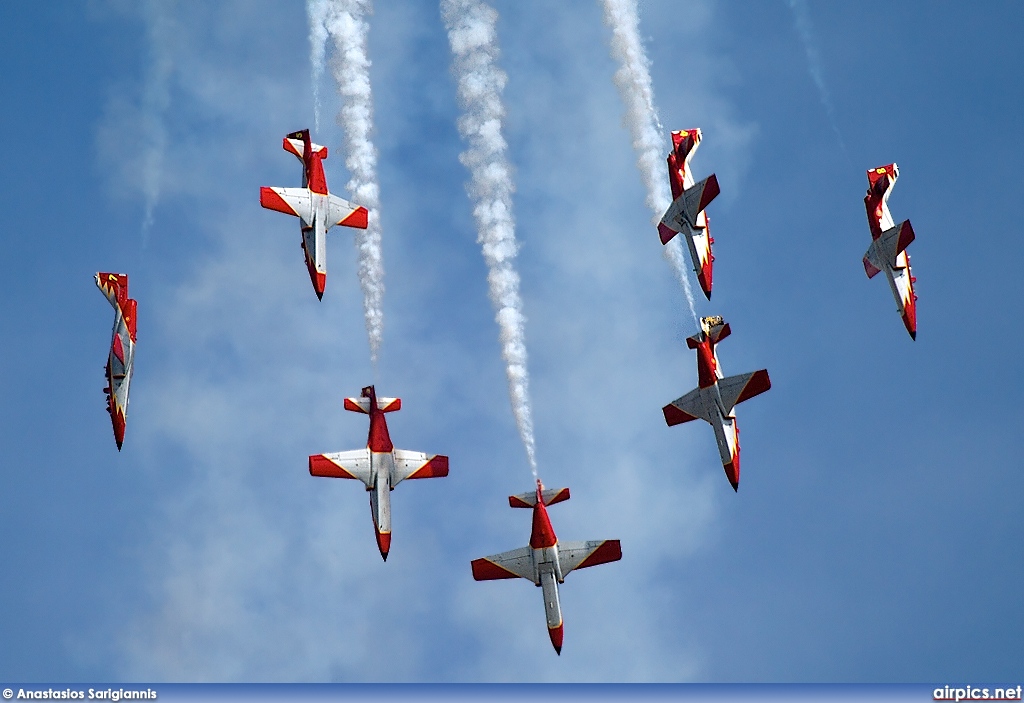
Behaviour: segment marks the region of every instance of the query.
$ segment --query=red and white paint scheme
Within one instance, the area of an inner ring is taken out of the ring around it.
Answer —
[[[716,345],[731,333],[731,328],[720,316],[700,318],[702,331],[686,340],[688,348],[697,350],[699,387],[662,408],[668,426],[672,426],[698,419],[703,419],[712,425],[727,478],[737,492],[740,478],[740,455],[739,432],[734,410],[735,405],[769,390],[772,385],[766,369],[729,377],[723,376],[717,354]]]
[[[390,438],[384,414],[402,409],[399,398],[378,398],[372,385],[362,389],[361,398],[344,398],[344,408],[350,411],[368,414],[371,419],[366,449],[309,456],[309,473],[314,476],[361,480],[370,494],[370,503],[377,543],[382,557],[386,562],[391,542],[391,519],[390,492],[403,480],[448,476],[449,461],[447,456],[395,449]]]
[[[297,157],[303,163],[303,188],[260,187],[260,202],[262,207],[299,217],[301,221],[302,245],[309,274],[318,299],[322,299],[326,278],[326,233],[332,226],[337,225],[366,229],[368,222],[368,212],[366,208],[349,202],[329,193],[322,163],[328,156],[327,147],[312,143],[308,129],[287,135],[283,141],[283,148]]]
[[[514,508],[533,508],[532,529],[529,546],[471,561],[473,578],[478,581],[514,578],[526,578],[542,589],[549,637],[558,655],[562,649],[564,630],[557,585],[563,583],[565,575],[573,570],[621,560],[621,547],[619,540],[606,540],[578,542],[558,542],[545,507],[566,500],[570,497],[568,488],[546,490],[538,479],[535,492],[509,496],[509,505]]]
[[[906,247],[916,238],[909,219],[895,225],[886,202],[899,176],[899,167],[894,163],[866,171],[870,186],[864,199],[873,241],[862,260],[867,275],[870,279],[880,272],[885,273],[898,306],[898,310],[911,337],[916,340],[916,296],[913,285],[916,279],[912,274]]]
[[[696,184],[689,167],[689,162],[699,146],[702,136],[700,129],[672,131],[673,150],[667,158],[673,202],[663,217],[658,227],[662,244],[666,244],[679,233],[684,233],[694,269],[703,292],[710,301],[711,295],[714,257],[710,248],[714,241],[710,234],[705,208],[720,192],[717,177],[713,174]]]
[[[104,391],[107,395],[107,412],[110,414],[116,443],[119,451],[123,445],[136,339],[136,321],[137,301],[128,297],[128,275],[100,272],[94,276],[95,283],[104,294],[115,310],[115,316],[110,351],[105,369],[107,386]]]

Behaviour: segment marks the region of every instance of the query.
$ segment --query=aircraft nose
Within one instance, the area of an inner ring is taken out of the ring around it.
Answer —
[[[729,464],[724,465],[726,475],[735,492],[738,492],[738,486],[740,477],[739,458],[738,453]]]
[[[377,541],[380,552],[385,563],[390,549],[391,537],[391,532],[383,533],[377,532]]]
[[[556,652],[560,656],[563,642],[564,624],[560,624],[557,628],[549,628],[549,636]]]
[[[119,410],[111,413],[114,435],[118,450],[121,450],[123,442],[125,430],[125,421],[123,413]]]

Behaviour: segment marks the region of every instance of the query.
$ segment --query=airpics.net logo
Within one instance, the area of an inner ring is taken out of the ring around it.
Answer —
[[[933,700],[940,701],[956,701],[1003,700],[1021,700],[1022,686],[989,688],[985,687],[973,687],[969,685],[962,687],[947,686],[933,689]]]
[[[17,692],[10,688],[4,688],[2,694],[4,700],[100,700],[112,703],[129,700],[154,700],[158,697],[157,692],[149,688],[142,690],[118,688],[75,690],[68,688],[61,690],[49,689],[25,689],[19,688]]]

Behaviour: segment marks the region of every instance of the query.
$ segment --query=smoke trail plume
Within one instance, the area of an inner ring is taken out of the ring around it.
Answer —
[[[319,92],[325,64],[328,35],[324,20],[328,13],[327,8],[332,0],[307,0],[306,6],[309,23],[310,58],[311,66],[311,80],[314,103],[314,126],[317,133],[320,129],[320,116],[321,104]]]
[[[637,4],[635,0],[602,0],[605,24],[612,30],[611,55],[620,65],[613,78],[626,108],[625,120],[630,130],[633,148],[637,154],[637,167],[647,191],[646,203],[652,213],[652,224],[657,225],[672,201],[666,175],[664,131],[654,106],[652,81],[649,70],[649,62],[639,36]],[[678,236],[663,247],[663,254],[681,283],[695,324],[697,320],[694,299],[688,276],[690,267]]]
[[[497,11],[480,0],[441,0],[441,11],[453,55],[453,70],[458,82],[458,96],[463,112],[457,128],[469,147],[460,156],[460,162],[469,169],[471,176],[467,191],[474,203],[474,214],[484,257],[489,268],[488,281],[491,300],[495,307],[513,412],[535,479],[537,475],[532,417],[528,391],[527,356],[525,342],[525,322],[519,290],[519,277],[514,265],[517,246],[512,208],[513,179],[506,153],[507,145],[502,135],[503,105],[501,95],[507,79],[506,74],[495,64],[499,54],[496,29]]]
[[[163,118],[169,104],[169,82],[173,67],[172,38],[174,34],[169,0],[149,0],[144,6],[144,15],[150,53],[143,95],[141,116],[143,141],[141,165],[141,185],[144,207],[144,214],[141,228],[143,249],[147,246],[149,233],[154,221],[154,211],[160,197],[162,171],[167,139]]]
[[[807,5],[805,0],[787,0],[794,17],[794,22],[804,48],[807,59],[809,72],[817,89],[821,103],[825,110],[830,124],[837,137],[841,149],[846,153],[846,148],[836,120],[834,108],[825,81],[821,61],[814,38],[814,32]]]
[[[355,230],[355,242],[358,253],[358,274],[364,297],[364,312],[372,362],[376,364],[382,339],[383,327],[382,299],[384,290],[382,261],[379,187],[376,173],[377,153],[371,137],[373,129],[373,104],[367,47],[368,23],[364,18],[372,12],[372,0],[310,0],[307,5],[311,26],[312,58],[323,60],[323,54],[318,54],[319,26],[333,42],[334,52],[330,69],[344,103],[336,119],[345,133],[346,165],[351,175],[346,187],[354,202],[367,208],[369,212],[368,227],[364,230]]]

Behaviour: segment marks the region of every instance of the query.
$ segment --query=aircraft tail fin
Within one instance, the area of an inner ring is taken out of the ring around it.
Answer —
[[[328,159],[328,147],[311,142],[309,129],[306,129],[288,134],[284,139],[282,145],[284,150],[296,156],[300,161],[304,160],[306,148],[309,148],[311,152],[319,155],[322,160]]]
[[[570,499],[570,492],[568,488],[560,488],[558,489],[545,489],[541,494],[545,507]],[[519,494],[509,496],[509,501],[510,507],[517,508],[531,508],[535,506],[537,501],[537,497],[536,490],[532,492]]]
[[[119,303],[128,299],[128,276],[125,274],[99,272],[94,276],[94,280],[97,286],[109,301],[113,307],[117,307]]]

